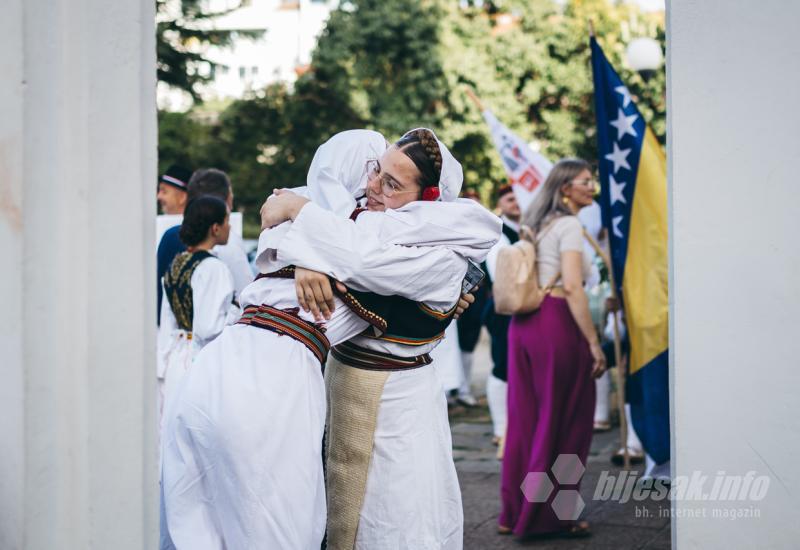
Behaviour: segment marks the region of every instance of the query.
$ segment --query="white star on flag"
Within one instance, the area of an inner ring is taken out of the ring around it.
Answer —
[[[610,121],[610,125],[614,126],[617,130],[618,134],[618,140],[621,140],[624,135],[628,134],[634,137],[638,135],[633,127],[634,121],[638,118],[637,114],[626,116],[623,110],[619,108],[618,113],[618,117],[615,121]]]
[[[621,150],[616,142],[613,143],[613,152],[604,156],[605,160],[606,159],[614,163],[614,167],[613,171],[615,175],[621,166],[630,171],[630,166],[627,160],[627,156],[632,152],[630,148]]]
[[[630,94],[628,90],[625,86],[619,86],[615,88],[615,92],[619,93],[622,97],[623,104],[622,107],[625,108],[630,104],[631,100]]]
[[[623,220],[623,216],[618,216],[613,218],[613,232],[615,236],[621,239],[623,238],[623,235],[621,231],[619,226],[622,220]]]
[[[627,202],[624,196],[623,192],[627,182],[618,182],[614,179],[613,175],[609,174],[610,192],[612,205],[618,201],[627,204]]]

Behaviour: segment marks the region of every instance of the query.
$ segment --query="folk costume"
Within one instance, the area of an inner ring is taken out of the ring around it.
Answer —
[[[162,416],[165,404],[171,397],[185,373],[190,367],[196,354],[222,331],[225,325],[235,319],[238,309],[233,303],[234,290],[231,276],[227,267],[210,252],[202,250],[193,253],[185,252],[178,255],[163,277],[163,295],[158,341],[158,357],[159,411]]]
[[[428,355],[439,340],[413,338],[403,332],[383,335],[363,333],[333,348],[326,367],[326,386],[328,394],[327,464],[328,548],[461,548],[463,543],[463,516],[459,486],[452,457],[452,447],[445,397]],[[460,295],[466,264],[458,268],[450,262],[431,261],[439,247],[424,250],[411,247],[403,249],[419,263],[411,269],[375,262],[374,243],[364,242],[346,229],[326,225],[315,205],[306,205],[279,243],[262,241],[265,249],[259,260],[275,269],[289,263],[320,271],[347,283],[350,288],[419,300],[432,317],[449,317]],[[436,243],[480,263],[500,236],[500,220],[474,201],[456,199],[462,181],[460,166],[442,143],[438,143],[444,159],[439,191],[444,203],[414,202],[384,213],[363,212],[356,218],[357,225],[378,217],[409,221],[390,227],[400,232],[375,231],[372,240],[384,239],[409,245]]]
[[[498,454],[502,458],[507,419],[507,367],[508,345],[508,330],[511,320],[511,316],[495,313],[493,298],[489,298],[483,313],[484,322],[490,335],[491,341],[491,355],[493,363],[493,368],[487,380],[487,400],[493,425],[493,434],[500,446]],[[502,235],[498,243],[490,251],[486,259],[487,273],[490,281],[494,280],[496,269],[497,255],[502,247],[513,245],[519,240],[519,224],[505,216],[502,216]],[[499,192],[499,196],[513,191],[510,185],[506,185]]]
[[[242,293],[243,317],[200,354],[174,402],[165,439],[162,478],[162,548],[319,548],[325,530],[326,508],[321,453],[325,416],[325,396],[322,369],[328,349],[368,330],[371,336],[391,332],[394,324],[385,320],[391,310],[425,315],[415,302],[373,295],[353,288],[348,294],[337,298],[332,318],[317,326],[310,315],[299,309],[293,280],[287,263],[270,269],[272,276],[258,279]],[[462,256],[441,246],[434,231],[430,243],[414,238],[414,248],[397,244],[413,235],[408,228],[421,222],[418,216],[375,214],[352,222],[310,203],[303,207],[297,222],[263,232],[261,241],[288,235],[295,225],[303,229],[308,218],[313,232],[339,236],[352,229],[351,242],[362,243],[360,269],[365,285],[391,289],[417,277],[408,294],[413,299],[447,303],[456,295],[467,266]],[[366,179],[365,162],[351,162],[352,170],[342,176],[345,188],[357,190]],[[341,153],[347,141],[333,139],[317,150],[335,164],[348,156]],[[385,140],[373,132],[357,131],[357,137],[385,149]],[[447,289],[440,282],[442,269],[455,272]],[[478,230],[476,239],[494,242],[489,232]],[[336,272],[337,277],[351,285],[348,273]],[[309,173],[309,188],[315,189],[314,170]],[[474,244],[463,238],[461,245],[468,248]],[[429,324],[429,338],[436,325]],[[438,315],[430,318],[441,324]]]

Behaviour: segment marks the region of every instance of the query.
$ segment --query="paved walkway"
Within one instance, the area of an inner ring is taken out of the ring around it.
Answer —
[[[464,546],[465,550],[514,549],[529,547],[541,549],[631,549],[670,550],[671,535],[668,503],[648,500],[641,502],[630,501],[624,504],[614,501],[596,501],[592,499],[601,472],[605,470],[615,476],[621,474],[622,469],[612,465],[609,458],[618,446],[619,437],[617,429],[594,436],[586,471],[581,482],[581,494],[586,506],[581,517],[590,523],[593,535],[585,539],[553,539],[519,543],[512,537],[496,534],[496,522],[499,512],[500,463],[495,457],[496,449],[491,442],[492,430],[484,396],[480,398],[480,406],[469,410],[459,407],[450,410],[455,461],[461,486],[465,520]],[[476,352],[476,367],[473,376],[473,387],[476,391],[484,388],[489,361],[485,338]]]

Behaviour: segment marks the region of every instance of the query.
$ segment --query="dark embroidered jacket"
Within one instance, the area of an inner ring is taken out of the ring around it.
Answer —
[[[164,287],[166,295],[179,327],[186,331],[191,331],[193,320],[193,294],[191,284],[192,275],[199,264],[205,259],[213,255],[203,250],[192,253],[184,252],[175,257],[170,267],[164,275]]]

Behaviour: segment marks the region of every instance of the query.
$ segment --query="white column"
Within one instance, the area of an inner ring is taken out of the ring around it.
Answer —
[[[668,10],[668,70],[671,219],[672,377],[674,474],[688,476],[697,471],[711,480],[718,472],[743,476],[752,470],[771,479],[763,501],[677,502],[672,537],[678,548],[796,548],[800,507],[800,397],[800,210],[798,164],[800,153],[800,42],[797,38],[800,3],[783,1],[735,2],[719,0],[671,1]],[[715,509],[756,509],[761,518],[728,520],[712,518]],[[705,510],[707,518],[684,517],[692,510]]]
[[[2,249],[0,328],[2,350],[0,394],[0,548],[153,548],[157,529],[154,376],[155,274],[152,221],[155,215],[156,149],[154,3],[137,0],[8,0],[0,20],[0,70],[0,245]]]

